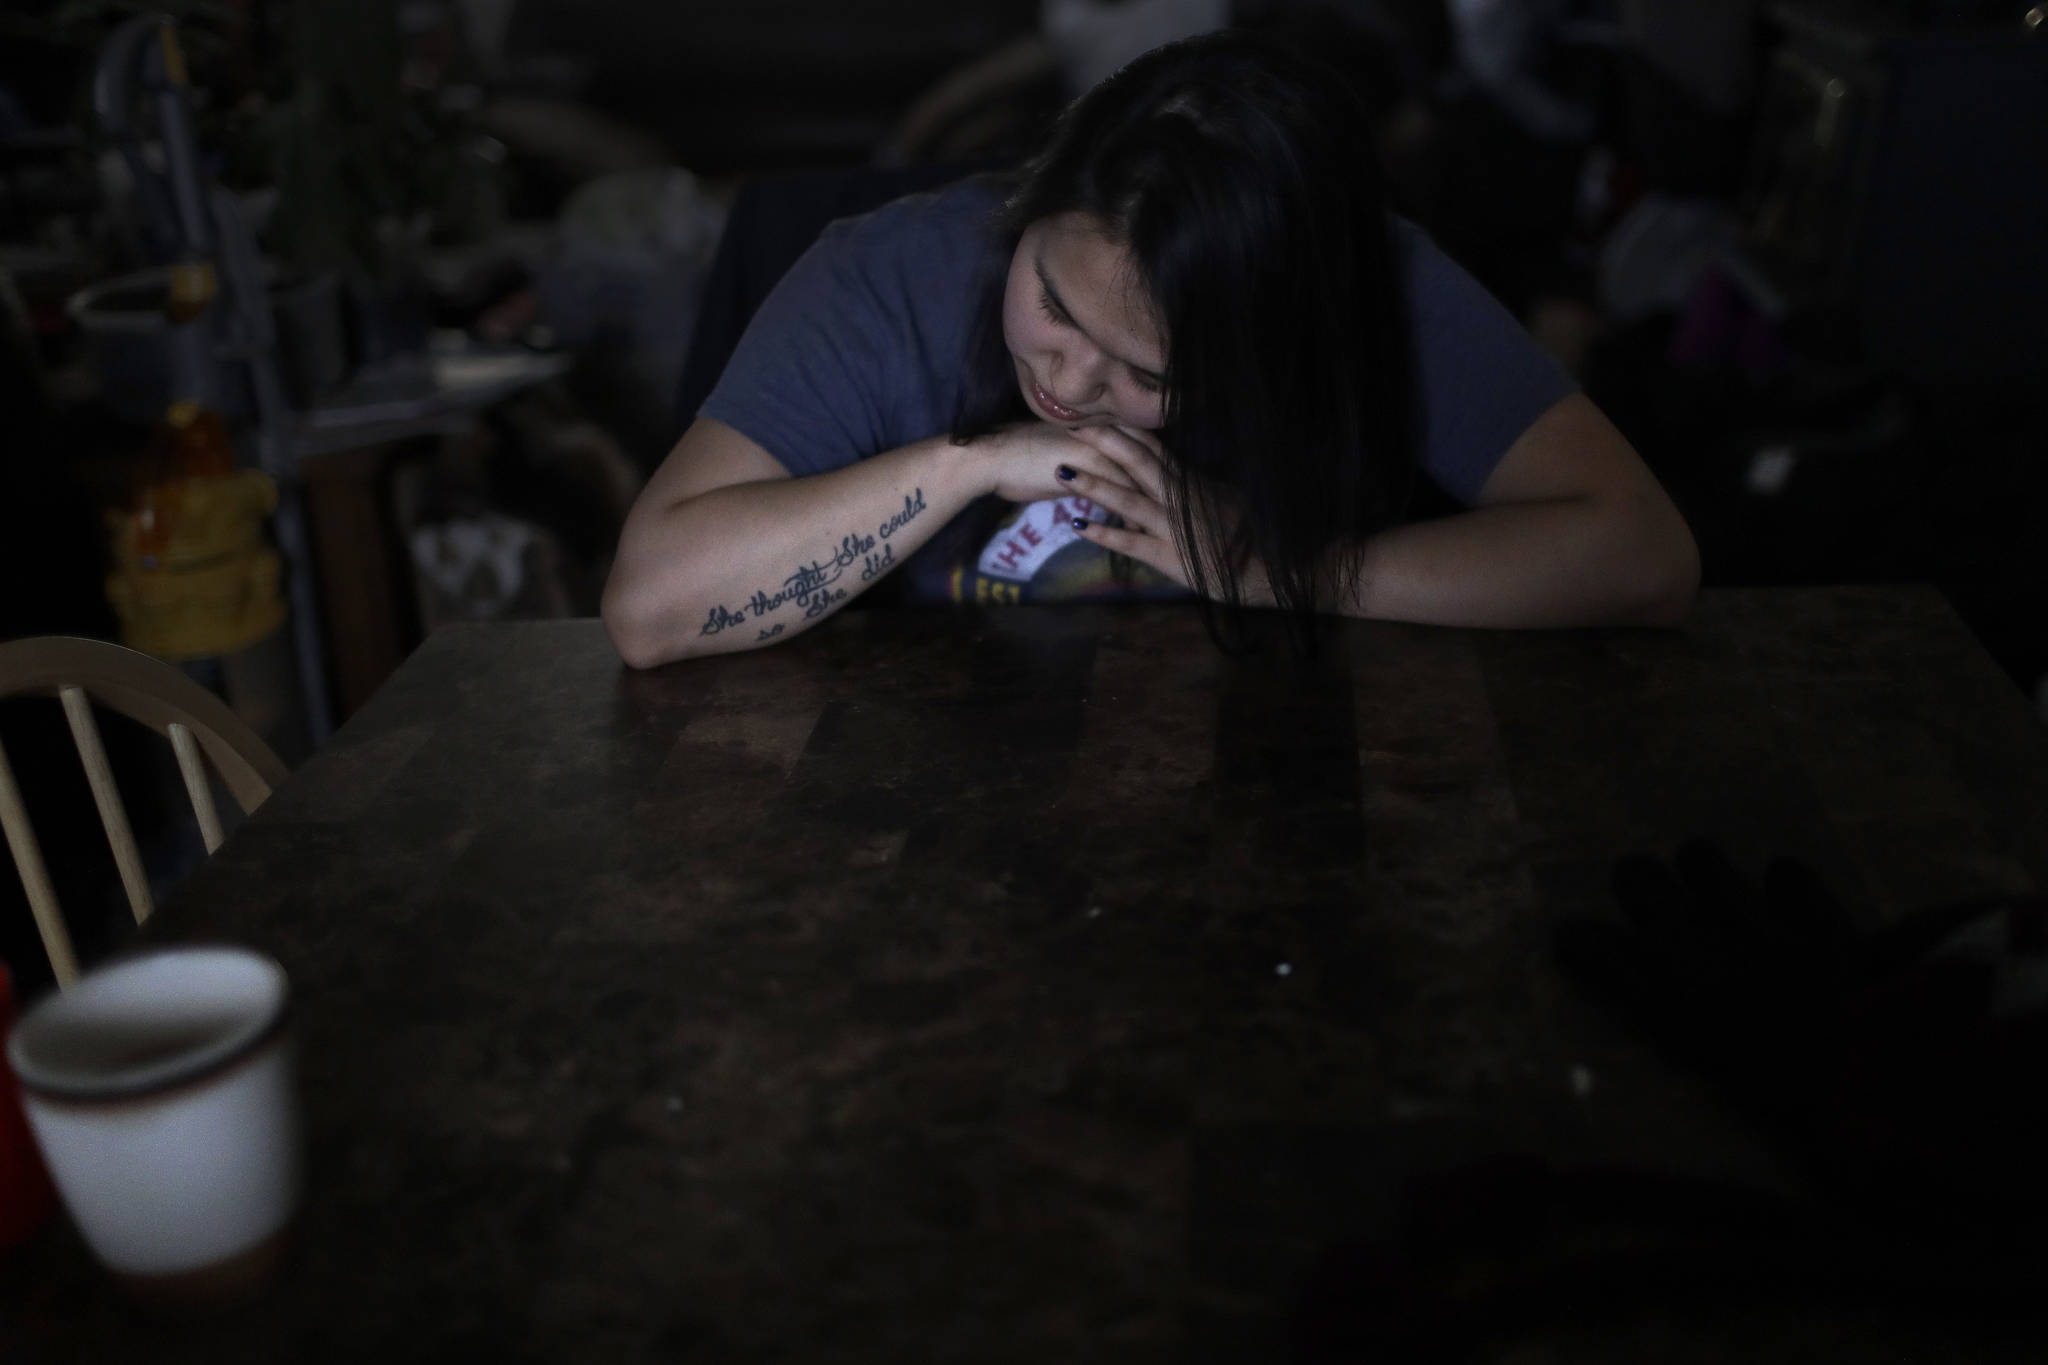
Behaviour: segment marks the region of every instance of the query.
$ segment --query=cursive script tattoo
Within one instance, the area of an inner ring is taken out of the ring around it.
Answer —
[[[809,598],[804,611],[805,619],[815,619],[849,596],[848,590],[825,588],[814,594]]]
[[[926,510],[926,501],[920,486],[911,494],[905,496],[903,509],[886,520],[878,527],[877,535],[885,540],[903,528]]]
[[[741,615],[721,604],[714,603],[700,632],[700,636],[710,636],[718,634],[730,627],[742,624],[744,619]]]
[[[757,589],[746,605],[746,609],[757,619],[790,602],[807,608],[817,595],[839,579],[848,567],[862,560],[875,546],[875,537],[847,534],[836,550],[827,556],[796,568],[773,593]]]
[[[926,498],[920,487],[904,497],[903,508],[881,523],[873,536],[850,531],[829,554],[797,566],[775,589],[757,589],[738,610],[714,603],[699,634],[709,636],[745,622],[749,617],[758,621],[788,604],[801,608],[805,620],[817,619],[848,598],[851,589],[835,587],[849,568],[859,565],[859,581],[869,584],[897,564],[893,545],[883,544],[877,553],[877,541],[887,539],[926,511]],[[776,622],[758,632],[757,643],[783,634],[786,623]]]

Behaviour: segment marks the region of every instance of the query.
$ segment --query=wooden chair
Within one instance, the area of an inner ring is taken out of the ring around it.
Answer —
[[[172,666],[140,652],[101,641],[68,637],[41,637],[0,643],[0,698],[45,694],[59,699],[73,735],[132,910],[138,925],[154,910],[143,863],[92,712],[94,702],[144,724],[170,740],[209,855],[219,846],[224,835],[206,771],[210,762],[246,815],[258,807],[287,776],[287,769],[270,748],[222,700]],[[0,747],[0,819],[58,983],[67,986],[79,975],[76,957],[5,750]]]

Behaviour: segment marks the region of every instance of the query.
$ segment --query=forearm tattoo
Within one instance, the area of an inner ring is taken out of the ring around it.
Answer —
[[[874,533],[848,532],[830,554],[798,566],[772,590],[758,589],[737,608],[714,602],[700,631],[700,636],[712,636],[762,618],[791,603],[802,609],[803,620],[814,620],[830,611],[849,596],[852,589],[835,586],[848,571],[858,566],[858,579],[863,585],[875,581],[898,563],[889,539],[927,511],[921,486],[905,497],[903,507],[878,525]],[[756,641],[764,641],[782,633],[785,623],[776,622],[760,631]]]

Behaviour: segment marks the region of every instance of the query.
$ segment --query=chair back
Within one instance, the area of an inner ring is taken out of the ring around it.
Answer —
[[[139,925],[153,910],[147,875],[92,712],[95,702],[155,730],[170,742],[209,855],[221,844],[223,833],[207,770],[218,774],[244,813],[253,812],[285,778],[288,770],[266,743],[219,698],[174,667],[148,655],[107,642],[71,637],[39,637],[0,643],[0,699],[26,695],[49,695],[59,699],[79,754],[132,911]],[[14,774],[0,745],[0,820],[58,984],[68,986],[78,975],[77,960]]]

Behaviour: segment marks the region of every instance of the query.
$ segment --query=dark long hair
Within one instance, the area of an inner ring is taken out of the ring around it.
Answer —
[[[1315,620],[1356,580],[1363,541],[1402,518],[1414,482],[1416,414],[1408,317],[1368,106],[1349,76],[1293,44],[1267,36],[1225,31],[1158,48],[1136,60],[1070,105],[1008,195],[997,226],[1003,268],[1029,224],[1071,210],[1091,214],[1127,249],[1148,287],[1167,337],[1165,445],[1176,539],[1202,601],[1222,604],[1208,619],[1220,643],[1244,640],[1244,572],[1252,557],[1263,564],[1294,640],[1312,646]],[[955,438],[964,441],[1025,414],[1001,333],[1002,271],[996,271],[976,327]]]

